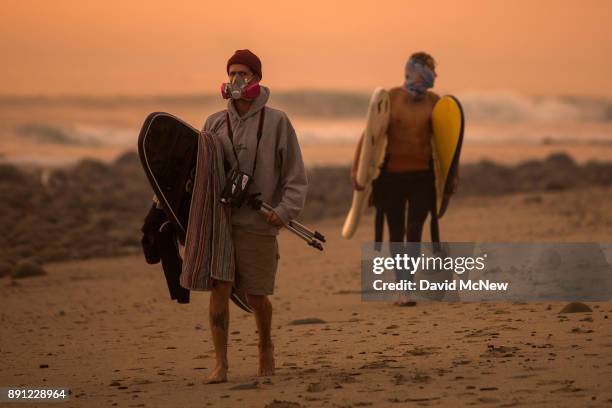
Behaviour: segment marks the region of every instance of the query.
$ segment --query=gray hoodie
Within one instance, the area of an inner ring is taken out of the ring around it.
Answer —
[[[258,150],[256,171],[250,193],[261,192],[259,198],[273,207],[274,211],[285,223],[297,217],[304,207],[308,184],[301,153],[296,134],[287,115],[278,109],[266,107],[262,135]],[[254,162],[260,111],[267,103],[270,93],[268,88],[262,86],[260,95],[253,102],[248,112],[241,118],[230,99],[227,109],[216,113],[208,117],[204,125],[204,130],[211,132],[222,142],[225,158],[234,169],[236,163],[226,124],[226,112],[229,111],[234,143],[241,171],[251,174]],[[278,235],[278,229],[267,223],[263,214],[244,205],[240,208],[232,208],[232,225],[242,227],[251,232],[267,235]]]

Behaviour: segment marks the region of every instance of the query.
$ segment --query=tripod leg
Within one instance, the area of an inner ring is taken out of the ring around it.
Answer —
[[[285,224],[286,229],[293,233],[305,241],[310,245],[320,250],[324,250],[320,243],[315,240],[309,235],[302,231],[297,229],[290,224]],[[263,206],[260,209],[261,212],[266,215],[271,211]]]
[[[325,238],[322,234],[317,231],[313,231],[308,228],[302,224],[294,220],[292,220],[288,223],[297,230],[301,230],[305,234],[312,238],[317,239],[325,243]],[[266,203],[261,202],[261,207],[269,211],[272,211],[272,207]]]

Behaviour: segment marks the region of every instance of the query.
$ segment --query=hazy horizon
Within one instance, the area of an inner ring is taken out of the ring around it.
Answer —
[[[215,86],[215,90],[205,89],[198,89],[182,91],[165,91],[148,93],[144,92],[107,92],[73,93],[65,91],[49,92],[14,93],[5,93],[0,90],[0,102],[10,100],[33,100],[37,99],[64,100],[90,99],[94,101],[128,100],[183,99],[196,98],[215,99],[219,98],[223,102],[220,95]],[[479,89],[475,88],[450,91],[435,88],[431,90],[441,95],[449,94],[458,95],[467,94],[489,96],[504,95],[502,96],[514,95],[529,98],[552,98],[602,101],[612,102],[612,94],[606,95],[571,93],[533,93],[523,92],[511,89]],[[340,88],[302,87],[271,89],[271,95],[289,95],[310,94],[369,97],[375,87],[356,90],[349,90]],[[385,88],[389,89],[397,84]]]

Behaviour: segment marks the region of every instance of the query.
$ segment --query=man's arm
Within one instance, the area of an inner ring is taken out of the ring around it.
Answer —
[[[351,177],[353,188],[356,190],[364,190],[364,187],[359,185],[356,180],[360,157],[363,141],[363,133],[359,140],[354,156],[352,168],[351,173]]]
[[[299,215],[304,206],[308,187],[308,183],[302,157],[301,151],[295,131],[289,119],[285,117],[284,122],[280,127],[281,134],[279,139],[285,142],[280,146],[281,174],[280,180],[282,188],[281,201],[273,210],[274,212],[285,224]]]

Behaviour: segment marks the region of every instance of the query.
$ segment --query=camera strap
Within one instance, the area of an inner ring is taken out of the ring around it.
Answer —
[[[263,125],[265,114],[265,107],[263,107],[260,112],[257,134],[257,141],[254,160],[251,176],[253,177],[255,173],[257,162],[258,149],[260,141],[262,134]],[[242,172],[237,154],[233,140],[233,132],[230,119],[229,112],[226,112],[226,120],[228,131],[228,136],[230,140],[232,147],[233,152],[237,165],[238,170]]]

